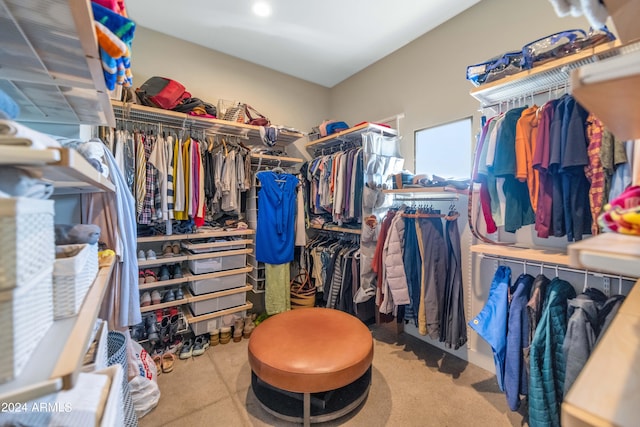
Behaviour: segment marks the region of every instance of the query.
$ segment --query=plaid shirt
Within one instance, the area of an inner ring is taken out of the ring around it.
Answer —
[[[592,220],[592,234],[595,235],[599,233],[599,229],[597,220],[602,210],[604,198],[605,176],[603,165],[600,156],[604,127],[601,121],[591,113],[587,119],[587,136],[589,143],[587,151],[589,160],[589,164],[584,167],[586,177],[591,184],[589,191],[589,197]]]
[[[143,141],[145,162],[146,163],[145,192],[143,203],[142,210],[138,217],[139,224],[150,224],[154,215],[156,203],[156,199],[158,194],[157,177],[157,171],[153,165],[147,161],[152,151],[153,145],[155,138],[143,135],[142,137]]]

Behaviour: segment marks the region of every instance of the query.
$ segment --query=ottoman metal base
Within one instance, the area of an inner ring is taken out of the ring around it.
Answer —
[[[349,413],[359,406],[367,397],[371,381],[371,366],[359,379],[352,383],[338,389],[320,393],[295,393],[280,389],[270,385],[259,379],[252,370],[252,389],[262,407],[275,417],[291,422],[297,422],[306,425],[334,420]]]

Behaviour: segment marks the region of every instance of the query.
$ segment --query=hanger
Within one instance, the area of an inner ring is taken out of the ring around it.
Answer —
[[[619,282],[618,293],[619,295],[622,294],[622,277],[623,276],[619,275]]]
[[[588,270],[585,270],[584,280],[583,291],[581,292],[585,293],[588,288]]]
[[[527,275],[527,260],[525,259],[523,263],[523,274],[526,275]]]
[[[541,262],[540,267],[540,275],[543,275],[544,273],[544,264],[545,263]]]
[[[559,269],[558,265],[555,265],[555,277],[558,278],[559,276]]]

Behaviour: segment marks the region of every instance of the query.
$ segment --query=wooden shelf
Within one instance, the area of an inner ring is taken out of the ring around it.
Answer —
[[[253,249],[248,248],[246,249],[239,249],[222,251],[212,252],[197,254],[191,254],[187,255],[187,260],[197,260],[213,258],[230,256],[246,254],[252,253]]]
[[[0,18],[3,22],[3,35],[8,42],[3,45],[2,64],[0,71],[0,88],[20,105],[19,121],[103,125],[115,126],[115,119],[110,103],[101,65],[90,2],[83,0],[50,0],[44,5],[39,2],[25,2],[18,0],[5,0],[0,10]]]
[[[572,94],[583,106],[593,113],[621,140],[635,139],[640,138],[640,86],[640,42],[621,48],[620,55],[591,64],[586,65],[572,72]]]
[[[54,184],[55,194],[71,194],[106,191],[115,192],[115,187],[111,181],[95,169],[80,153],[75,150],[67,148],[53,149],[58,150],[60,155],[60,161],[38,169],[42,171],[43,178],[50,181]]]
[[[188,260],[188,256],[184,254],[179,255],[171,257],[166,257],[158,256],[157,259],[147,260],[138,260],[138,267],[140,268],[153,267],[168,264],[174,264],[181,263]]]
[[[144,307],[140,307],[141,313],[144,313],[153,311],[166,308],[175,307],[187,304],[189,302],[186,296],[186,291],[185,294],[185,298],[168,302],[151,305]]]
[[[186,313],[185,316],[188,324],[190,324],[213,319],[242,311],[249,310],[253,308],[253,304],[251,302],[247,302],[240,306],[230,308],[203,315],[198,316],[194,316],[190,313]]]
[[[489,106],[526,95],[535,94],[545,92],[568,84],[571,70],[575,69],[586,64],[617,55],[622,44],[618,41],[613,41],[541,65],[475,88],[470,91],[471,96],[480,101],[482,106]]]
[[[142,284],[139,284],[139,290],[144,291],[142,290],[147,290],[164,287],[167,287],[189,282],[190,280],[190,274],[186,273],[185,272],[184,277],[180,278],[161,281],[159,280],[155,282],[146,283]]]
[[[97,317],[114,265],[113,259],[107,266],[100,268],[97,276],[87,294],[78,314],[75,316],[55,321],[38,346],[20,375],[12,381],[0,385],[0,402],[24,402],[38,398],[45,395],[72,388],[76,380],[87,349],[89,339]]]
[[[361,233],[361,229],[356,229],[341,227],[333,226],[323,227],[322,225],[310,224],[309,228],[320,230],[330,231],[335,232],[347,233],[360,235]]]
[[[562,406],[562,426],[573,427],[590,425],[605,426],[636,426],[638,422],[638,398],[640,394],[640,329],[640,282],[636,282],[610,325],[591,354],[584,367],[564,399]]]
[[[255,230],[251,229],[245,229],[243,230],[217,231],[209,231],[200,233],[164,235],[141,237],[136,238],[138,243],[146,243],[172,241],[194,239],[200,239],[222,237],[224,237],[251,235],[255,234]]]
[[[199,302],[221,297],[248,292],[254,288],[250,285],[246,285],[241,287],[229,289],[221,291],[208,293],[199,295],[192,295],[189,291],[185,294],[187,299],[189,303]]]
[[[25,147],[6,145],[0,145],[0,165],[25,166],[42,166],[60,161],[60,155],[59,151],[50,149],[36,149]]]
[[[640,277],[640,237],[613,233],[603,233],[598,235],[570,245],[568,247],[568,251],[569,265],[574,267],[633,277]]]
[[[546,249],[540,248],[536,249],[512,246],[502,246],[486,244],[471,245],[471,251],[475,253],[491,255],[499,257],[537,262],[545,264],[569,266],[569,258],[566,253],[550,248]]]
[[[260,133],[260,126],[256,126],[217,119],[194,116],[179,112],[133,104],[112,100],[111,102],[117,119],[123,118],[153,124],[160,123],[179,128],[187,127],[212,133],[240,137],[249,145],[258,146],[264,146]],[[286,146],[305,136],[301,133],[279,130],[276,145]]]
[[[44,180],[53,183],[55,194],[74,194],[86,192],[115,191],[115,187],[111,181],[99,172],[77,151],[69,148],[52,148],[39,150],[30,148],[5,146],[0,145],[0,164],[21,166],[25,167]]]
[[[308,150],[317,150],[330,147],[335,144],[339,144],[346,141],[354,141],[361,137],[362,134],[371,131],[380,133],[386,136],[397,136],[397,131],[393,129],[370,123],[366,123],[344,130],[305,144],[305,148]]]

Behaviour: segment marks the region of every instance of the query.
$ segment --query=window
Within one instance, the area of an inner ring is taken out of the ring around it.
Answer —
[[[435,175],[446,178],[469,178],[471,174],[471,161],[472,121],[470,117],[464,119],[425,129],[415,131],[415,174],[422,174]]]

